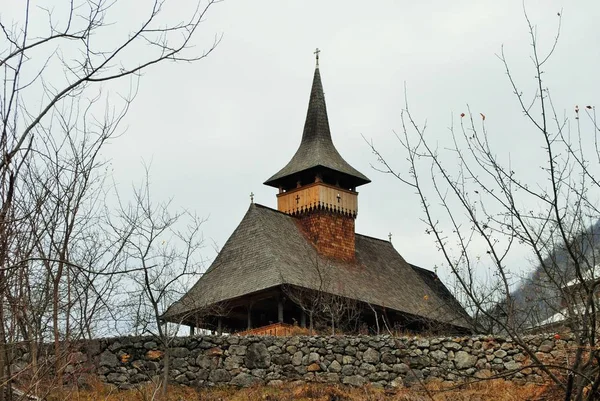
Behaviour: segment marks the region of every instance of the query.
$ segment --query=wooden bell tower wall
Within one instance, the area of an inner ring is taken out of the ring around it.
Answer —
[[[320,254],[324,256],[347,261],[355,261],[355,221],[354,217],[326,210],[314,210],[298,216],[298,222],[301,226],[303,231],[315,246]]]
[[[355,260],[355,220],[358,210],[358,192],[347,190],[320,182],[315,182],[277,195],[279,211],[298,217],[298,222],[305,234],[315,246],[320,254],[324,256],[350,261]]]

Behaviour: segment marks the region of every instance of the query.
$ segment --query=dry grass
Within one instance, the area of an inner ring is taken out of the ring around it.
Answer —
[[[377,389],[372,387],[356,388],[336,385],[314,384],[303,384],[299,385],[289,384],[279,387],[262,386],[246,389],[220,388],[196,390],[188,387],[170,386],[167,401],[308,401],[402,401],[406,400],[467,401],[487,400],[508,401],[543,400],[552,401],[560,399],[560,394],[549,386],[532,384],[520,385],[500,380],[492,380],[468,385],[458,389],[451,389],[432,384],[427,387],[427,392],[413,388],[393,391]],[[96,401],[100,400],[111,401],[141,401],[160,400],[156,386],[150,385],[127,391],[117,391],[100,383],[94,383],[87,390],[65,389],[56,392],[49,397],[47,401]]]

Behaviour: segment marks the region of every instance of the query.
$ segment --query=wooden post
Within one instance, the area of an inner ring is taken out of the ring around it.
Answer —
[[[194,336],[195,332],[195,327],[191,325],[189,327],[189,334],[190,336]]]
[[[250,304],[248,305],[247,316],[247,330],[250,330],[252,327],[252,322],[251,315],[252,305]]]
[[[306,314],[304,310],[301,310],[301,317],[300,324],[301,328],[306,328]]]
[[[218,317],[217,326],[217,335],[220,336],[222,335],[222,317],[220,316]]]
[[[283,313],[283,301],[281,297],[278,300],[278,321],[279,323],[283,323],[284,318]]]

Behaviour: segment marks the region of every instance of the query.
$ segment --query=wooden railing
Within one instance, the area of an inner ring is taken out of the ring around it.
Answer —
[[[276,336],[288,336],[302,334],[307,334],[309,330],[300,328],[300,327],[284,323],[277,323],[252,329],[236,333],[236,335],[244,336],[253,335]]]

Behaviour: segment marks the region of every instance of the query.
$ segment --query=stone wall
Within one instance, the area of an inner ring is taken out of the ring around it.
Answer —
[[[513,380],[541,381],[542,377],[538,371],[529,367],[531,359],[508,339],[484,336],[452,338],[434,338],[374,336],[273,337],[203,336],[178,338],[174,339],[170,353],[170,376],[173,382],[194,386],[232,385],[237,386],[250,386],[256,384],[274,384],[296,380],[338,383],[360,386],[369,383],[376,386],[390,387],[409,386],[419,382],[440,381],[458,382],[471,378],[483,378],[502,373]],[[69,355],[66,373],[75,377],[83,373],[95,374],[103,381],[125,388],[147,381],[160,374],[164,364],[165,355],[156,342],[148,338],[124,337],[83,342]],[[570,341],[546,335],[537,335],[525,339],[539,358],[545,361],[563,360]],[[21,354],[15,365],[26,366],[27,354]]]

